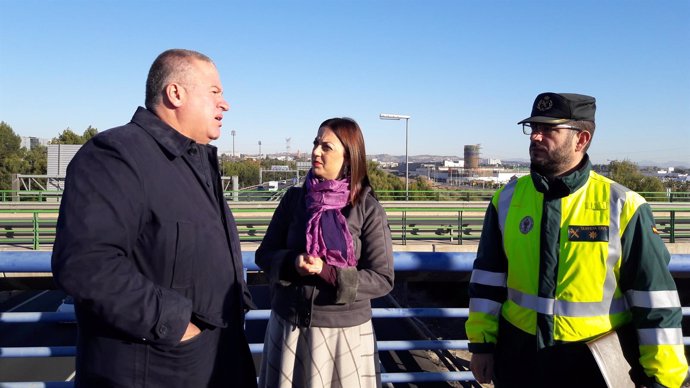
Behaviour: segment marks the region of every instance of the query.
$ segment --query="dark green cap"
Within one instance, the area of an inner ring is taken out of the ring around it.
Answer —
[[[546,92],[539,94],[535,99],[530,117],[519,122],[518,124],[529,123],[562,124],[571,121],[575,121],[584,120],[594,122],[596,106],[594,97],[579,94]]]

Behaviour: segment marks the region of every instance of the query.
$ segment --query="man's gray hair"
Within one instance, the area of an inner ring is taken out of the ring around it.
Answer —
[[[165,87],[173,82],[183,82],[192,66],[192,59],[213,63],[209,57],[196,51],[183,49],[169,49],[160,54],[152,64],[148,75],[146,84],[145,105],[147,109],[152,110],[156,106],[160,104]]]

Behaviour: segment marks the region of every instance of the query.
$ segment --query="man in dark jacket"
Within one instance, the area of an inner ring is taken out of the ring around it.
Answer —
[[[54,276],[58,286],[74,297],[79,328],[76,368],[76,387],[256,387],[255,371],[243,329],[244,311],[253,306],[243,276],[240,246],[235,221],[222,195],[216,148],[207,144],[220,136],[223,113],[229,109],[216,67],[207,56],[190,50],[169,50],[162,53],[151,66],[146,85],[146,108],[138,108],[129,124],[102,132],[83,146],[68,167],[64,196],[62,200],[52,261]]]

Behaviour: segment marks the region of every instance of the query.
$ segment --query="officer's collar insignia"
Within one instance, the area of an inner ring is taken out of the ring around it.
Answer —
[[[609,227],[600,225],[588,226],[581,226],[570,225],[568,228],[568,241],[591,242],[605,242],[609,241]]]
[[[531,231],[534,225],[534,222],[531,216],[525,216],[520,222],[519,226],[521,233],[526,234]]]
[[[540,99],[536,106],[536,108],[540,111],[546,111],[552,108],[553,104],[553,102],[548,95]]]

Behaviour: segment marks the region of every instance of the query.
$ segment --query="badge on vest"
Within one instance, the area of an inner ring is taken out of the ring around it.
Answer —
[[[569,225],[568,228],[568,241],[589,242],[609,242],[609,226],[579,226]]]
[[[531,231],[534,225],[534,222],[531,216],[525,216],[520,222],[519,226],[521,233],[526,234]]]

